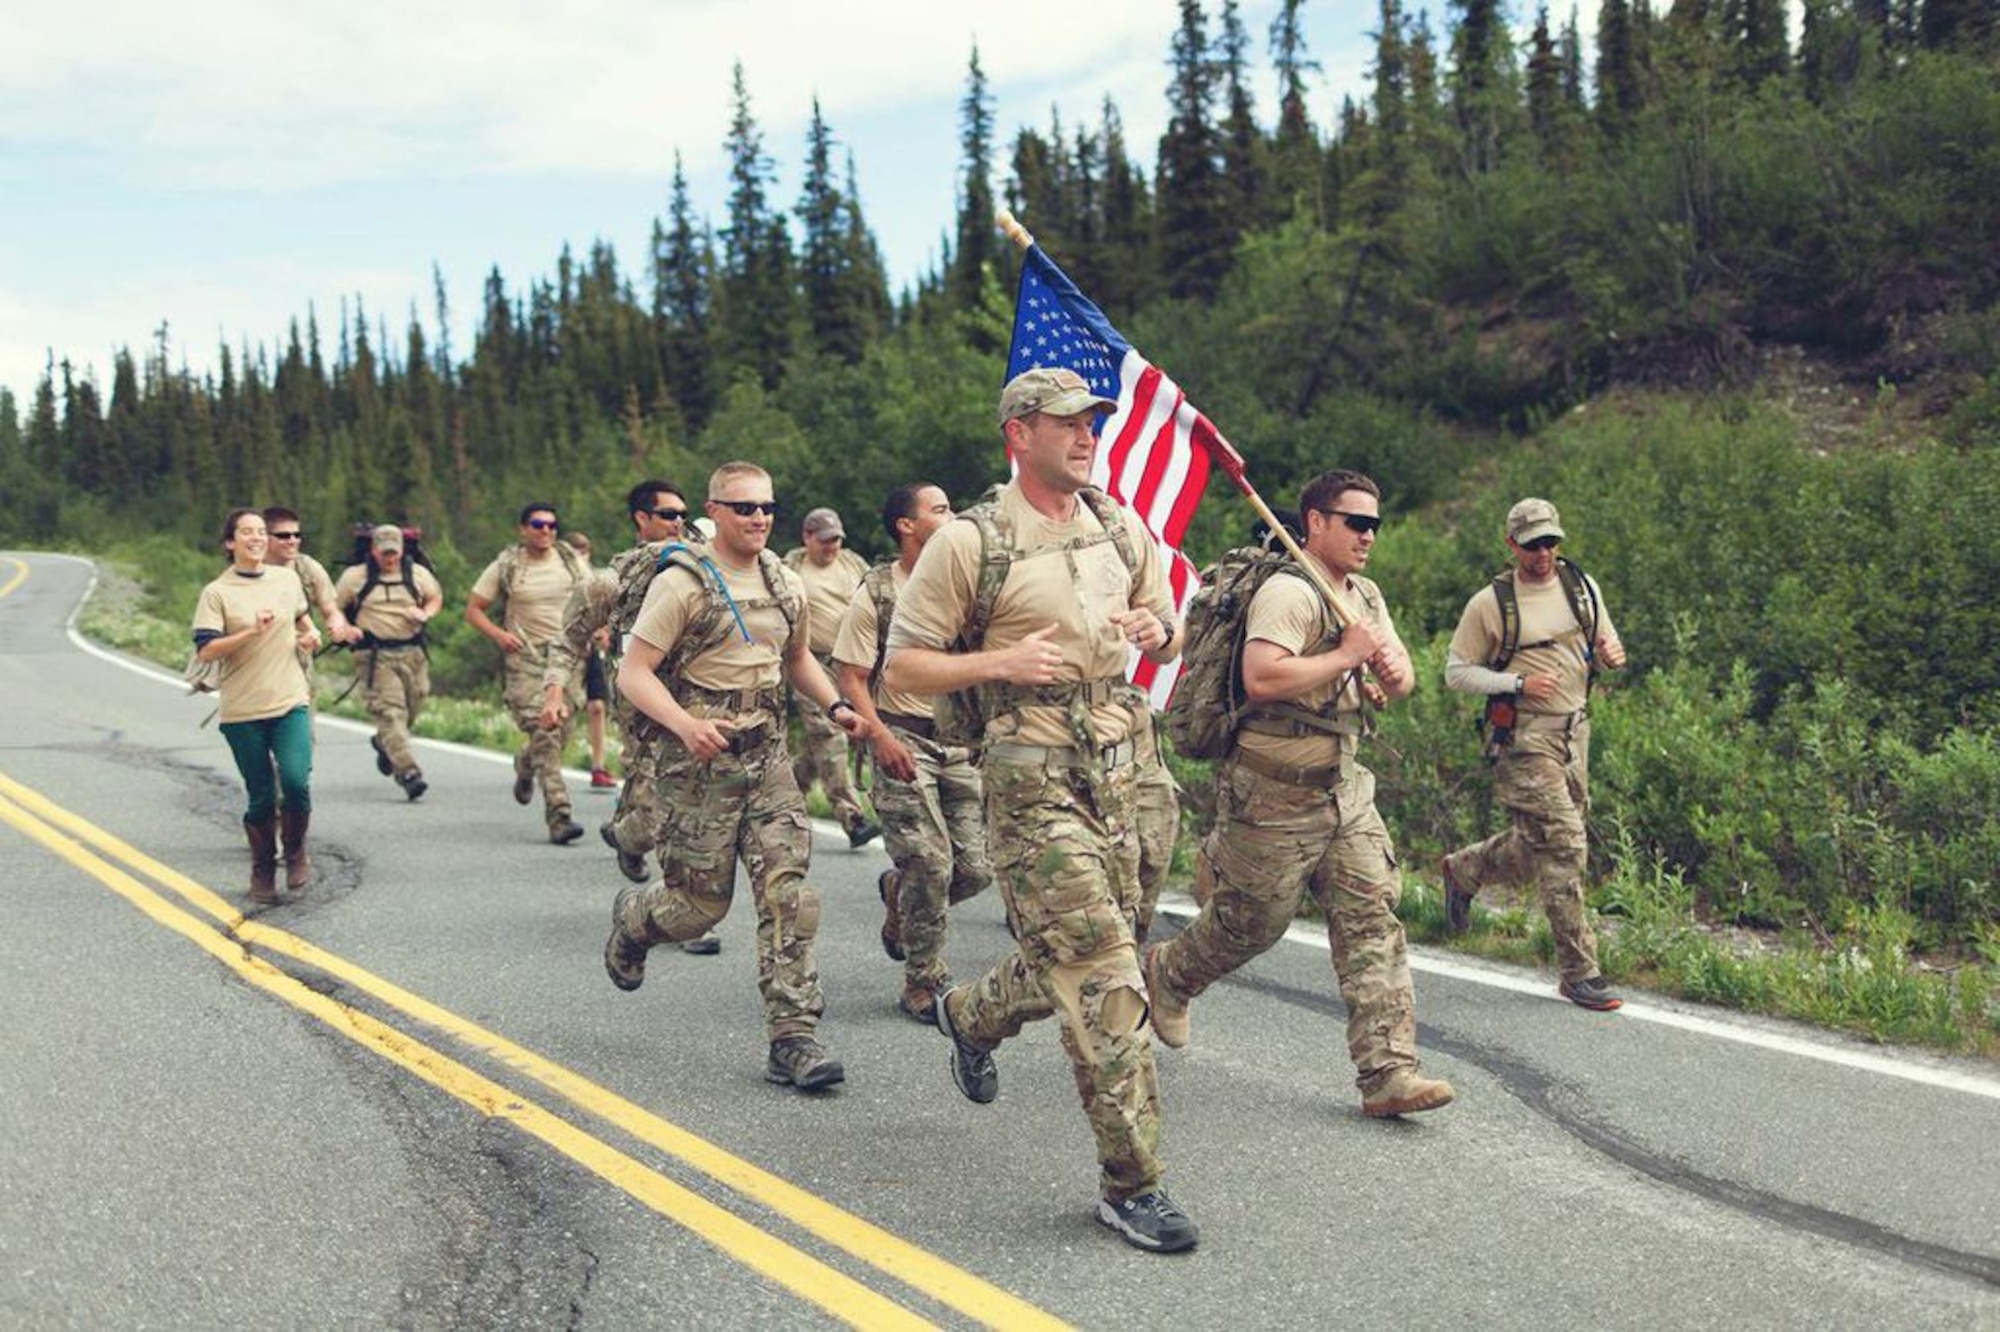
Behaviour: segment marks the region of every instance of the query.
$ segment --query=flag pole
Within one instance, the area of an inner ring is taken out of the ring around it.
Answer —
[[[1214,447],[1208,450],[1212,462],[1221,468],[1307,575],[1327,602],[1338,624],[1344,626],[1360,618],[1325,574],[1324,567],[1301,548],[1283,521],[1277,517],[1247,478],[1245,460],[1216,429]],[[1008,208],[1002,208],[996,211],[995,222],[1000,231],[1024,253],[1035,244],[1034,238]]]

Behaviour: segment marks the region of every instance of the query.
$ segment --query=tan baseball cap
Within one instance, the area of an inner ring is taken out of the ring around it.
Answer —
[[[1073,371],[1060,368],[1034,368],[1021,373],[1006,383],[999,400],[999,424],[1039,411],[1058,416],[1069,416],[1088,411],[1111,411],[1117,407],[1116,401],[1096,395],[1085,380]]]
[[[810,510],[803,519],[802,528],[805,535],[814,537],[845,536],[843,523],[837,511],[828,507],[820,507]]]
[[[371,533],[371,546],[377,550],[393,549],[399,551],[404,549],[404,534],[398,526],[391,524],[383,524],[374,528]]]
[[[1565,539],[1557,508],[1552,502],[1538,498],[1527,498],[1518,502],[1509,511],[1506,525],[1507,537],[1520,545],[1547,535]]]

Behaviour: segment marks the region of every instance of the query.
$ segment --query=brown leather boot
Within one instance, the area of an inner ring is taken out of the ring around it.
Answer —
[[[286,873],[285,885],[288,891],[297,891],[306,887],[310,880],[311,869],[306,850],[307,833],[310,820],[310,810],[297,810],[286,806],[281,812],[282,835]]]
[[[279,900],[275,885],[277,850],[277,831],[275,820],[268,817],[259,824],[245,820],[244,827],[251,853],[251,883],[249,897],[252,902],[263,905],[276,904]]]

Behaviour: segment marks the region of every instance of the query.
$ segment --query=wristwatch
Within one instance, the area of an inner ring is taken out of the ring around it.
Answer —
[[[845,709],[851,712],[855,711],[852,704],[844,698],[837,698],[826,710],[830,720],[840,709]]]

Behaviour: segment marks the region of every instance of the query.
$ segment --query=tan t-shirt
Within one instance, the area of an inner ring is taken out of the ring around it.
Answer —
[[[811,629],[810,648],[817,655],[824,656],[833,651],[841,622],[868,567],[866,561],[853,551],[843,549],[827,566],[819,566],[802,553],[796,562],[788,559],[787,564],[802,578],[809,600]]]
[[[1066,549],[1066,541],[1103,531],[1094,514],[1080,499],[1069,522],[1057,522],[1041,515],[1026,501],[1016,480],[1001,489],[998,500],[1004,524],[1011,521],[1015,548],[1025,553],[1014,561],[1003,584],[982,647],[1004,648],[1053,623],[1058,626],[1052,640],[1063,652],[1059,681],[1124,679],[1129,661],[1128,643],[1109,617],[1115,612],[1139,607],[1170,618],[1174,609],[1158,551],[1135,512],[1125,511],[1137,558],[1137,572],[1128,570],[1113,541],[1103,540],[1079,550]],[[980,531],[974,521],[947,523],[926,545],[899,598],[890,633],[889,653],[906,646],[947,650],[961,630],[974,602],[981,551]],[[1062,707],[1030,706],[1016,714],[989,719],[988,738],[1054,746],[1073,744]],[[1116,744],[1128,736],[1138,719],[1128,706],[1107,702],[1093,708],[1093,728],[1099,744]]]
[[[1335,650],[1336,644],[1327,637],[1334,624],[1318,591],[1305,579],[1285,573],[1269,577],[1254,597],[1246,617],[1245,641],[1268,641],[1296,656],[1317,656]],[[1246,729],[1237,734],[1241,748],[1281,763],[1306,767],[1330,766],[1355,751],[1354,737],[1332,735],[1279,736],[1255,733]],[[1405,652],[1377,585],[1359,574],[1349,576],[1345,587],[1349,604],[1357,608],[1383,646],[1395,654]],[[1287,701],[1313,711],[1337,699],[1337,716],[1356,721],[1364,705],[1352,672]]]
[[[297,621],[309,613],[302,583],[290,569],[268,566],[258,575],[246,576],[231,568],[203,588],[199,597],[191,629],[230,634],[255,626],[259,611],[269,610],[277,623],[222,659],[219,688],[219,720],[224,723],[259,720],[280,716],[310,702],[306,676],[297,655]]]
[[[267,562],[265,568],[290,568],[297,574],[304,588],[310,609],[325,618],[329,607],[338,605],[335,596],[335,583],[323,565],[315,557],[300,551],[291,564],[282,566]]]
[[[1555,696],[1542,702],[1523,697],[1519,706],[1524,714],[1566,715],[1585,708],[1587,699],[1586,626],[1580,626],[1557,577],[1539,585],[1522,582],[1516,570],[1515,584],[1521,619],[1520,648],[1502,670],[1521,675],[1550,675],[1559,682]],[[1502,619],[1497,595],[1489,584],[1473,595],[1465,607],[1450,644],[1450,652],[1472,665],[1489,666],[1502,641]],[[1585,576],[1592,598],[1598,609],[1600,635],[1616,634],[1596,581]]]
[[[537,648],[547,643],[561,633],[565,606],[576,581],[562,557],[553,550],[541,560],[529,559],[524,552],[518,556],[518,573],[506,599],[504,627]],[[498,557],[483,570],[472,589],[471,596],[493,600],[501,593],[501,562]],[[579,573],[587,573],[579,561]]]
[[[880,628],[876,598],[864,588],[856,592],[841,621],[832,654],[835,662],[873,671],[875,664]],[[925,696],[895,691],[879,681],[873,695],[876,706],[883,711],[924,718],[933,717],[933,701]],[[899,561],[891,566],[891,615],[898,599],[910,576]]]
[[[415,637],[424,625],[412,614],[432,597],[442,595],[441,584],[428,568],[413,563],[406,566],[411,574],[415,594],[404,585],[402,567],[391,577],[382,577],[349,619],[355,626],[381,640],[401,640]],[[345,605],[360,594],[367,581],[368,567],[365,563],[351,566],[343,571],[335,585],[335,598],[338,604]]]
[[[677,677],[664,681],[671,690],[680,682],[715,691],[776,689],[783,680],[788,627],[784,611],[773,597],[758,567],[738,568],[711,557],[744,620],[740,629],[730,617],[731,633],[722,643],[686,661]],[[670,655],[692,617],[712,595],[684,568],[675,566],[654,577],[631,633],[634,637]],[[803,600],[806,591],[795,573],[780,566],[778,573],[793,597]],[[678,699],[695,716],[713,715],[714,711]],[[796,633],[807,632],[802,621]]]

